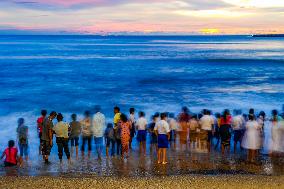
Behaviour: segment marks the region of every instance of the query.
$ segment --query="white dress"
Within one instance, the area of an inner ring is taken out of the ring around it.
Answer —
[[[246,129],[242,142],[242,147],[246,149],[257,150],[255,149],[260,149],[261,145],[261,138],[260,131],[261,127],[258,123],[257,121],[248,121],[246,124]]]
[[[281,121],[273,122],[271,122],[271,143],[270,150],[273,152],[284,152],[284,134],[284,122],[282,119]]]

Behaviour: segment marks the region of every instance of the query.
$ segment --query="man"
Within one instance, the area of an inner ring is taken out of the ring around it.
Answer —
[[[86,110],[84,114],[85,115],[84,119],[80,121],[81,126],[82,140],[82,144],[81,149],[82,155],[83,157],[85,152],[85,148],[86,142],[88,145],[88,157],[90,157],[92,148],[91,142],[92,143],[91,126],[91,122],[90,111]]]
[[[68,134],[69,124],[65,122],[63,122],[63,115],[60,113],[58,113],[57,118],[58,123],[53,127],[53,131],[55,132],[56,136],[56,141],[58,148],[58,154],[60,162],[61,164],[62,162],[63,152],[63,148],[69,162],[70,164],[70,154],[68,145],[68,141],[69,139]]]
[[[234,110],[235,117],[234,115],[232,123],[232,128],[234,132],[234,153],[236,153],[236,147],[238,142],[240,143],[240,147],[242,150],[241,144],[244,132],[245,126],[245,121],[242,115],[242,114],[241,110]]]
[[[53,136],[53,130],[52,130],[54,126],[52,121],[57,115],[58,114],[54,111],[52,111],[49,116],[50,117],[45,118],[42,125],[43,125],[42,130],[42,137],[41,135],[42,143],[42,151],[43,159],[45,162],[45,164],[49,164],[50,162],[48,160],[53,143],[52,144]]]
[[[106,123],[104,114],[101,113],[101,108],[100,106],[96,106],[95,108],[95,112],[96,112],[93,117],[92,124],[92,133],[94,137],[95,144],[97,153],[98,154],[98,158],[100,161],[102,153],[103,140],[104,132],[106,127]]]
[[[41,138],[42,134],[42,130],[43,124],[44,119],[46,118],[47,112],[46,110],[41,110],[41,118],[40,116],[37,120],[37,127],[38,135],[40,140],[39,143],[40,141],[39,148],[39,155],[41,154],[42,148],[42,143],[41,145],[42,141]]]
[[[136,123],[135,116],[135,110],[134,108],[130,108],[129,111],[130,115],[129,116],[129,120],[131,124],[130,135],[129,148],[131,151],[132,147],[132,141],[135,135],[136,135],[135,124]]]
[[[204,114],[201,118],[199,123],[201,127],[201,131],[202,130],[207,132],[207,146],[208,152],[210,152],[211,142],[211,141],[213,134],[212,129],[213,131],[214,123],[214,119],[210,115],[210,111],[208,110],[204,110]]]
[[[145,117],[145,113],[141,111],[139,112],[139,116],[138,120],[137,120],[135,125],[138,131],[137,135],[137,139],[139,143],[139,151],[141,155],[143,153],[144,156],[146,156],[146,138],[147,134],[146,130],[147,128],[147,124],[148,124],[146,119]]]
[[[114,127],[115,139],[116,145],[117,155],[119,155],[121,151],[121,144],[120,131],[118,123],[119,123],[120,119],[120,114],[121,116],[120,109],[120,108],[116,106],[115,108],[114,106],[114,120],[113,118]]]

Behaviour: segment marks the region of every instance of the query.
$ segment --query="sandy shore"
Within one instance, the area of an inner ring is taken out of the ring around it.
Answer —
[[[134,177],[95,177],[83,178],[49,177],[0,177],[0,188],[15,189],[21,188],[22,189],[30,189],[49,188],[47,189],[56,188],[66,188],[71,189],[80,188],[84,189],[93,188],[176,188],[174,189],[183,188],[222,188],[226,189],[231,188],[255,189],[262,188],[284,188],[284,176],[266,176],[244,175],[229,175],[231,176],[223,175],[214,176],[188,175],[184,175],[182,176],[154,177],[144,177],[140,178]]]

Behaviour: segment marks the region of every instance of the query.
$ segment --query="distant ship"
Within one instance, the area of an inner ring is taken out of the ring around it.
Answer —
[[[256,35],[252,35],[252,37],[284,37],[284,34],[254,34]]]

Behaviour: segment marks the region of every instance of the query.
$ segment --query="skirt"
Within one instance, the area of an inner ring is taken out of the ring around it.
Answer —
[[[158,148],[168,148],[169,143],[168,138],[169,137],[165,134],[159,134],[158,137]]]
[[[139,142],[143,142],[146,141],[146,133],[147,135],[146,130],[138,130],[137,139]]]

